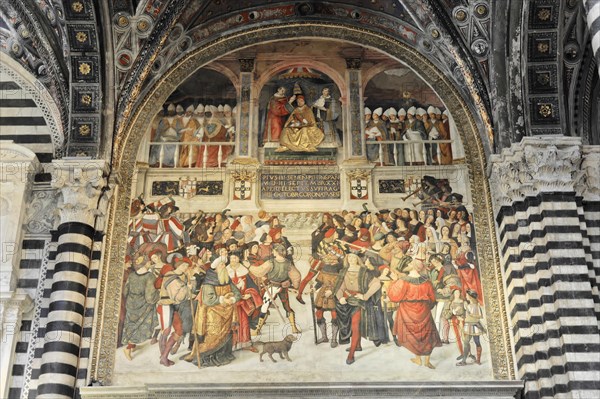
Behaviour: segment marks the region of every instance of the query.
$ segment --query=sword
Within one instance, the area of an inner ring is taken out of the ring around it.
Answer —
[[[313,327],[315,344],[316,345],[318,340],[317,331],[317,325],[315,311],[314,295],[313,288],[313,282],[311,282],[310,286],[310,290],[311,310],[313,323]]]
[[[386,331],[390,328],[389,325],[387,311],[388,313],[388,308],[387,304],[385,300],[387,297],[387,288],[386,290],[382,290],[382,301],[381,299],[382,304],[384,320],[385,330]]]
[[[365,250],[366,252],[370,252],[378,255],[379,254],[375,251],[349,243],[338,239],[336,239],[340,244],[348,246],[353,247],[360,250]]]

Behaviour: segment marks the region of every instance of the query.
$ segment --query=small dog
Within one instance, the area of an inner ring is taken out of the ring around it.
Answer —
[[[281,359],[286,359],[291,362],[292,361],[289,356],[288,353],[296,339],[295,339],[294,335],[287,335],[282,341],[272,342],[267,342],[257,341],[252,344],[260,353],[260,361],[263,362],[263,356],[266,352],[271,360],[276,363],[277,361],[271,356],[275,353],[278,353]]]

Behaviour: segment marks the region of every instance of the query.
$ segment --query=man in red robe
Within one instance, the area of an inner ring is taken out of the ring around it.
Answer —
[[[456,258],[453,262],[453,264],[461,280],[462,297],[466,299],[466,294],[468,290],[474,290],[477,294],[477,299],[481,306],[483,303],[483,296],[479,273],[474,263],[474,255],[470,248],[465,244],[459,248]]]
[[[392,278],[396,280],[389,285],[388,290],[389,300],[399,303],[394,326],[394,333],[397,338],[398,344],[405,347],[415,355],[411,362],[434,369],[429,359],[434,347],[443,346],[430,310],[436,304],[434,288],[429,278],[425,276],[425,265],[420,259],[414,259],[409,265],[409,273],[398,278],[397,273],[392,273]]]
[[[294,109],[291,104],[296,98],[295,94],[289,98],[286,95],[286,87],[279,87],[276,92],[271,98],[267,106],[267,112],[265,128],[263,139],[263,143],[272,142],[279,142],[280,137],[285,123],[285,117],[291,113]]]
[[[241,264],[238,253],[231,253],[229,256],[229,264],[227,267],[228,274],[231,280],[236,286],[240,292],[242,298],[235,304],[237,312],[237,326],[234,326],[233,343],[233,350],[243,349],[252,350],[250,321],[250,317],[258,307],[262,306],[263,302],[258,288],[252,279],[249,274],[248,268]]]

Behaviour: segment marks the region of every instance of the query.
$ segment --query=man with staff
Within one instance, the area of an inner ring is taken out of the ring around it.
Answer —
[[[329,342],[327,334],[327,326],[324,314],[327,310],[331,313],[332,335],[330,346],[334,348],[338,346],[338,335],[339,327],[337,321],[336,305],[333,291],[337,277],[342,267],[342,261],[345,255],[344,250],[338,242],[338,234],[335,228],[331,227],[326,231],[322,240],[318,245],[316,250],[311,260],[311,268],[309,272],[303,280],[298,291],[297,300],[302,303],[302,293],[307,284],[316,276],[316,285],[317,291],[312,310],[316,317],[316,327],[318,327],[321,333],[321,338],[316,338],[316,330],[315,333],[315,342],[317,345],[322,343]]]

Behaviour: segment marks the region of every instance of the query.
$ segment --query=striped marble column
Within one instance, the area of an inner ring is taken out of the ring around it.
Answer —
[[[584,8],[586,12],[587,18],[587,23],[590,34],[592,48],[595,56],[600,74],[600,0],[583,0]]]
[[[585,237],[589,238],[583,216],[581,196],[577,192],[581,175],[582,146],[579,137],[527,137],[491,159],[491,186],[495,187],[493,200],[496,216],[502,270],[507,296],[507,308],[510,319],[517,373],[525,382],[525,398],[553,397],[594,398],[600,388],[600,338],[596,314],[594,289],[586,256]]]
[[[580,220],[585,232],[584,242],[583,242],[590,281],[594,294],[595,307],[596,317],[600,325],[600,165],[600,146],[584,146],[582,153],[581,171],[579,189],[578,191],[581,196],[581,209]]]
[[[70,398],[74,397],[82,338],[85,304],[95,229],[94,228],[99,198],[106,183],[104,176],[107,162],[97,160],[68,159],[53,162],[53,186],[58,189],[62,197],[59,207],[61,222],[58,228],[58,242],[56,260],[45,335],[45,341],[37,390],[38,398]]]

